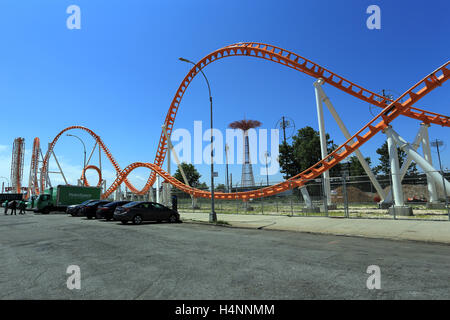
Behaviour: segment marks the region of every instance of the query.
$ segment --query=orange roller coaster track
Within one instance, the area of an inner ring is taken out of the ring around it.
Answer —
[[[394,101],[370,91],[326,69],[315,63],[292,52],[273,46],[260,43],[249,42],[230,45],[217,50],[204,57],[190,70],[181,83],[172,101],[164,122],[168,137],[171,135],[176,115],[183,96],[189,85],[198,73],[209,64],[226,57],[245,56],[268,60],[305,73],[315,78],[321,78],[327,83],[357,98],[383,109],[380,113],[344,143],[323,159],[314,165],[293,177],[281,183],[256,190],[234,193],[215,192],[215,198],[222,199],[240,199],[244,200],[274,195],[293,188],[301,186],[325,172],[347,157],[378,133],[387,127],[391,121],[401,115],[425,122],[450,127],[450,117],[412,107],[415,103],[437,87],[442,85],[450,76],[449,61],[425,77]],[[41,191],[44,187],[44,179],[50,154],[59,137],[68,130],[79,129],[86,131],[95,139],[114,167],[117,173],[117,178],[101,197],[106,198],[123,183],[134,193],[144,195],[154,183],[157,174],[177,188],[196,197],[211,198],[211,193],[190,187],[175,179],[161,168],[164,161],[168,146],[166,138],[162,131],[155,159],[153,164],[140,162],[132,163],[122,170],[99,136],[89,129],[81,126],[72,126],[63,130],[54,138],[44,159],[41,174]],[[138,167],[146,167],[152,171],[143,189],[138,191],[127,179],[128,174]]]
[[[99,179],[98,182],[97,187],[100,187],[102,183],[102,174],[100,169],[96,166],[92,165],[87,165],[82,172],[82,176],[81,177],[82,181],[84,181],[84,185],[86,186],[90,186],[86,179],[85,174],[85,173],[88,169],[92,169],[96,171],[98,175]]]

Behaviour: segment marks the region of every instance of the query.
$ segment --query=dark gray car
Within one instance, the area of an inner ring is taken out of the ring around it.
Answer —
[[[151,202],[132,202],[116,208],[113,215],[114,220],[121,221],[124,225],[130,221],[134,224],[140,224],[144,221],[168,221],[172,223],[180,222],[180,217],[178,213],[167,207],[157,203]]]

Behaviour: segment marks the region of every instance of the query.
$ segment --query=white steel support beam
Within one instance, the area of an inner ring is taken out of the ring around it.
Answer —
[[[432,166],[432,161],[430,144],[428,130],[429,124],[422,123],[421,126],[423,128],[422,141],[422,147],[425,160]],[[427,184],[429,196],[429,201],[427,202],[434,203],[438,203],[438,198],[436,186],[431,176],[427,173]]]
[[[299,188],[301,192],[307,208],[313,208],[313,204],[308,191],[307,190],[306,186],[303,186]]]
[[[62,176],[64,180],[66,185],[68,184],[64,174],[60,165],[57,159],[56,155],[52,149],[52,154],[54,158],[59,169],[60,173]],[[49,148],[50,150],[50,145],[51,145],[49,142],[48,146],[49,144]]]
[[[321,98],[326,105],[331,114],[338,125],[345,138],[347,139],[352,138],[348,130],[340,117],[328,97],[325,93],[321,85],[323,84],[323,79],[319,78],[316,82],[317,83],[316,87],[320,94]],[[369,165],[362,154],[359,149],[354,152],[364,170],[368,176],[382,200],[386,199],[386,194],[381,186],[378,182]]]
[[[320,142],[321,150],[321,155],[322,159],[328,155],[326,134],[324,121],[323,110],[322,100],[320,94],[319,87],[320,89],[320,85],[317,80],[314,84],[316,99],[317,113],[319,129]],[[324,192],[326,199],[326,204],[331,206],[331,191],[329,171],[328,170],[323,173],[324,185]]]
[[[444,190],[444,182],[445,184],[445,188],[447,195],[450,195],[450,183],[446,179],[442,177],[441,173],[437,170],[426,160],[415,151],[408,142],[407,142],[400,136],[390,127],[388,127],[384,131],[391,135],[400,148],[406,152],[407,154],[411,155],[413,162],[414,160],[418,166],[427,174],[433,179],[435,185]]]
[[[400,181],[402,181],[412,161],[412,157],[408,154],[406,159],[403,163],[400,169]],[[417,150],[420,145],[424,128],[421,126],[416,136],[412,145],[415,151],[416,150]],[[392,189],[386,196],[385,200],[383,202],[387,204],[392,203]]]
[[[161,176],[157,175],[156,184],[156,202],[159,203],[160,203],[160,177]]]
[[[96,141],[92,150],[87,160],[86,165],[87,166],[88,166],[92,156],[94,152],[97,145],[97,141]]]
[[[404,206],[404,199],[402,187],[401,182],[397,147],[393,135],[391,127],[389,127],[384,130],[384,132],[387,136],[388,151],[389,155],[391,171],[392,183],[392,189],[394,200],[394,205],[400,207]]]
[[[99,156],[99,168],[101,175],[102,173],[102,165],[101,154],[101,150],[100,146],[98,146]]]
[[[171,150],[173,153],[174,158],[181,173],[185,184],[189,186],[190,186],[180,162],[178,157],[177,154],[173,148],[171,141],[168,136],[167,133],[165,125],[163,125],[162,128],[168,144],[169,150],[169,154]]]

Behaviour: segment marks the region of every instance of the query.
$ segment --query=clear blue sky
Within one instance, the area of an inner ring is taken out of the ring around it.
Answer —
[[[402,93],[424,76],[448,60],[450,51],[450,4],[447,0],[425,1],[348,1],[267,1],[263,0],[213,1],[159,1],[43,0],[37,1],[5,0],[0,3],[0,25],[2,44],[0,52],[0,99],[2,123],[0,127],[0,175],[9,176],[12,143],[15,137],[25,137],[28,151],[25,161],[25,185],[28,180],[29,152],[34,137],[39,137],[44,146],[61,130],[69,125],[82,125],[90,128],[102,137],[122,168],[134,161],[153,162],[162,123],[177,87],[190,66],[177,60],[181,56],[196,61],[216,49],[239,41],[255,41],[273,44],[300,54],[368,89],[378,92],[383,88]],[[211,64],[205,70],[210,80],[213,94],[215,127],[224,131],[230,122],[244,117],[261,121],[264,128],[271,129],[283,114],[293,118],[298,128],[309,125],[317,129],[313,84],[314,78],[270,62],[246,57],[234,57]],[[174,127],[192,130],[194,119],[209,123],[207,91],[203,79],[197,77],[192,83],[181,104]],[[368,105],[326,85],[324,88],[351,132],[355,132],[371,118]],[[55,150],[73,183],[80,170],[82,162],[81,144],[72,137],[63,137]],[[450,92],[448,83],[419,102],[416,106],[448,115]],[[417,121],[399,117],[392,125],[400,134],[411,141],[419,127]],[[81,30],[66,29],[66,7],[76,3],[81,9]],[[366,29],[366,9],[371,3],[381,7],[381,30]],[[327,111],[325,118],[327,130],[338,145],[345,141]],[[365,156],[371,156],[376,164],[375,150],[385,139],[380,134],[361,149]],[[430,138],[438,137],[450,144],[449,129],[431,126]],[[139,187],[148,176],[148,170],[138,169],[130,179]],[[209,182],[209,167],[202,164],[199,168],[203,181]],[[450,168],[450,147],[443,151],[443,165]],[[234,180],[240,180],[240,166],[236,165],[231,168]],[[94,143],[85,133],[73,131],[85,139],[90,150]],[[219,183],[224,181],[224,166],[218,166]],[[257,165],[255,181],[261,182]],[[108,165],[107,176],[112,177],[112,167]],[[270,180],[282,179],[279,173]]]

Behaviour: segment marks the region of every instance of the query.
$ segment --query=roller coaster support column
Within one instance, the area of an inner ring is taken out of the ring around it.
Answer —
[[[322,87],[322,85],[324,82],[322,78],[319,78],[316,82],[316,88],[320,95],[320,97],[326,105],[331,114],[338,125],[341,131],[344,135],[346,139],[349,139],[351,136],[348,130],[340,117],[336,111],[329,98],[325,93]],[[387,197],[383,189],[376,179],[376,178],[367,162],[362,154],[358,148],[354,153],[358,159],[366,173],[369,177],[382,201]]]
[[[159,203],[160,203],[160,177],[161,176],[157,175],[156,184],[156,202]]]
[[[316,99],[317,111],[320,139],[321,151],[321,155],[323,159],[328,155],[327,146],[327,142],[325,128],[324,123],[323,110],[322,101],[319,89],[320,85],[317,80],[314,84]],[[329,171],[325,171],[323,174],[324,183],[323,181],[325,200],[324,205],[331,206],[331,189],[330,184]]]
[[[403,163],[400,169],[400,181],[402,181],[412,161],[411,155],[407,155],[406,159]],[[416,151],[419,147],[421,142],[424,127],[421,126],[412,144],[412,146]],[[392,204],[393,197],[392,196],[392,189],[391,191],[387,193],[386,197],[379,206],[383,208],[388,207]]]
[[[450,195],[450,183],[441,175],[439,171],[429,164],[429,162],[422,157],[412,148],[410,144],[405,141],[401,136],[390,127],[389,127],[384,130],[389,135],[391,135],[394,140],[398,145],[400,149],[404,150],[407,154],[411,156],[412,160],[416,162],[419,167],[432,178],[436,186],[444,190],[444,183],[447,196]]]
[[[399,165],[397,146],[394,139],[393,135],[393,131],[389,125],[384,131],[387,137],[388,150],[390,162],[391,174],[392,180],[392,184],[391,188],[393,193],[394,203],[389,209],[389,213],[395,216],[396,215],[407,216],[412,215],[412,208],[404,205],[404,198],[403,191],[401,183],[401,175]]]
[[[430,144],[428,130],[429,124],[423,123],[420,125],[423,129],[422,138],[422,147],[424,155],[425,160],[432,166],[432,161]],[[435,183],[434,182],[429,174],[427,174],[427,183],[429,195],[429,200],[427,204],[427,208],[433,208],[441,206],[438,202],[438,197]]]
[[[320,212],[320,208],[317,207],[313,205],[313,204],[306,186],[303,186],[299,188],[302,194],[306,206],[303,209],[302,207],[302,212],[307,213],[318,213]]]

